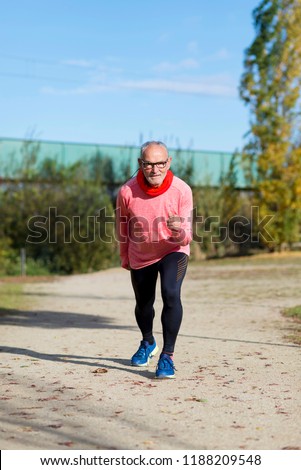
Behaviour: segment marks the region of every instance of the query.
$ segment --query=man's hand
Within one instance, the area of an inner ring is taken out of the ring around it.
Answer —
[[[175,214],[169,213],[169,215],[167,221],[167,227],[173,232],[177,232],[181,231],[181,217]]]

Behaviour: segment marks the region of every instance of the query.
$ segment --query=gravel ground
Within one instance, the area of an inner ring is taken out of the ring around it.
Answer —
[[[281,315],[281,308],[301,304],[301,256],[271,256],[230,262],[216,262],[190,263],[182,292],[184,317],[176,348],[175,361],[177,372],[175,380],[154,380],[156,357],[147,368],[132,368],[128,361],[139,345],[140,335],[134,320],[134,302],[128,271],[117,268],[91,274],[57,278],[52,282],[25,283],[26,305],[30,302],[31,310],[6,311],[1,317],[0,449],[8,449],[272,449],[301,449],[300,411],[301,407],[300,380],[300,347],[287,338],[294,324]],[[159,289],[156,302],[155,335],[160,348],[162,342],[160,317],[161,303]]]

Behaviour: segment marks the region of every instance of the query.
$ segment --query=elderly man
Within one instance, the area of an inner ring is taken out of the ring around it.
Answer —
[[[117,217],[117,233],[119,242],[121,263],[123,268],[130,270],[132,284],[136,300],[135,315],[137,323],[142,335],[140,346],[131,359],[131,365],[140,367],[149,365],[149,359],[159,351],[153,334],[154,306],[157,279],[160,272],[161,291],[163,306],[161,317],[163,336],[163,346],[156,370],[156,378],[175,378],[174,350],[182,319],[183,311],[181,300],[181,287],[186,272],[192,236],[192,213],[193,205],[191,188],[182,180],[174,175],[170,169],[172,159],[165,144],[159,141],[150,141],[142,145],[140,153],[138,173],[121,187],[118,194],[116,211]]]

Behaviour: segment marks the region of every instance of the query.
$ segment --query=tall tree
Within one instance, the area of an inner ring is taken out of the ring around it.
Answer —
[[[251,117],[247,143],[242,151],[248,170],[248,176],[255,191],[255,202],[259,205],[261,215],[275,215],[269,226],[269,240],[265,240],[271,249],[280,248],[283,242],[290,244],[298,239],[300,234],[301,192],[301,149],[300,128],[301,76],[301,0],[263,0],[253,12],[255,39],[245,53],[244,68],[240,86],[240,96],[249,107]]]

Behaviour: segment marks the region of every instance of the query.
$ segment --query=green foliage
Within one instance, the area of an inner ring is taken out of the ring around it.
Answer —
[[[213,187],[210,183],[210,178],[205,178],[203,186],[193,188],[195,209],[194,230],[194,240],[200,243],[201,250],[209,257],[220,257],[231,254],[242,254],[247,252],[250,247],[250,224],[245,221],[250,221],[250,214],[251,204],[247,194],[243,195],[236,189],[237,185],[237,154],[234,154],[227,172],[221,176],[219,187]]]
[[[251,116],[249,139],[243,150],[243,155],[246,166],[246,174],[250,184],[254,189],[254,204],[259,205],[262,216],[273,215],[274,220],[270,227],[272,240],[267,243],[270,249],[279,249],[283,243],[291,244],[300,239],[301,181],[300,113],[301,77],[301,0],[263,0],[253,13],[256,36],[252,44],[246,51],[244,64],[245,70],[241,80],[240,93],[241,97],[249,107]]]
[[[19,275],[21,269],[20,250],[26,248],[26,274],[31,275],[44,275],[50,273],[78,273],[98,270],[119,264],[117,244],[114,235],[114,208],[116,192],[121,180],[126,180],[131,174],[130,164],[125,159],[117,175],[111,159],[98,153],[91,157],[65,166],[53,158],[40,159],[38,143],[26,141],[23,148],[23,161],[19,166],[14,164],[14,182],[1,186],[0,197],[1,216],[0,233],[0,276],[9,275]],[[194,188],[194,203],[197,211],[196,215],[203,217],[204,223],[197,226],[197,237],[202,237],[202,242],[198,246],[209,256],[222,256],[229,253],[241,253],[248,248],[247,243],[237,243],[237,217],[243,217],[250,208],[248,198],[242,197],[236,189],[237,155],[233,156],[228,172],[221,176],[219,188],[212,188],[205,179],[202,187]],[[192,159],[182,160],[179,155],[173,162],[172,168],[175,174],[192,186],[194,174]]]
[[[86,272],[105,268],[118,263],[116,244],[114,237],[113,205],[107,189],[100,179],[114,179],[107,164],[108,172],[93,171],[93,161],[90,165],[83,161],[67,166],[59,165],[55,160],[47,159],[40,162],[30,146],[30,153],[24,159],[24,166],[19,168],[17,174],[19,181],[8,184],[0,193],[1,220],[0,233],[0,246],[1,274],[20,274],[20,249],[26,247],[27,273],[32,274],[51,272],[64,273]]]
[[[16,250],[12,249],[11,244],[11,240],[7,237],[3,237],[3,224],[0,229],[1,234],[0,239],[0,277],[5,275],[20,274],[20,264],[18,264],[18,255]],[[0,218],[4,221],[3,217]]]

